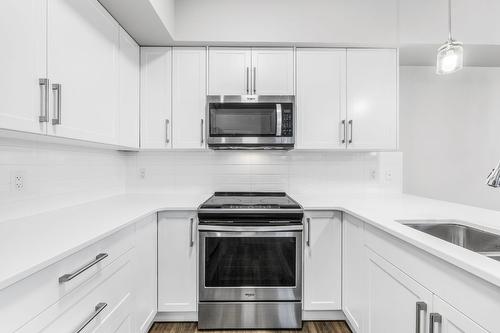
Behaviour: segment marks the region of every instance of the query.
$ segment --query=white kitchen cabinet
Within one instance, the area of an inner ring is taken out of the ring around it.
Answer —
[[[196,212],[164,212],[158,214],[158,311],[171,312],[193,312],[197,310],[197,263]]]
[[[141,140],[140,144],[141,148],[163,149],[172,147],[172,52],[172,47],[145,47],[141,49],[141,135]]]
[[[367,312],[367,327],[361,332],[370,333],[387,333],[389,328],[391,332],[416,332],[417,322],[421,325],[426,325],[429,313],[432,312],[433,297],[432,293],[393,265],[369,249],[366,248],[368,260],[367,268],[368,290],[366,300],[368,309]],[[418,304],[425,304],[421,311],[416,310]]]
[[[173,80],[172,89],[172,146],[176,149],[180,149],[201,148],[205,147],[205,137],[206,89],[206,49],[202,47],[173,47],[173,65],[172,70]]]
[[[29,132],[46,134],[46,122],[40,122],[39,116],[44,115],[45,109],[45,103],[40,103],[43,95],[43,87],[39,86],[39,79],[47,78],[46,55],[46,20],[47,0],[2,0],[0,4],[0,29],[3,33],[0,38],[2,49],[0,53],[0,86],[2,105],[0,109],[0,128]]]
[[[120,28],[119,78],[120,76],[119,87],[119,145],[134,148],[139,148],[139,100],[140,78],[140,49],[136,42],[131,38],[123,28]]]
[[[262,95],[294,95],[294,53],[292,48],[252,48],[252,80],[253,94]]]
[[[93,280],[70,293],[54,304],[47,304],[49,307],[15,332],[23,333],[44,332],[48,333],[57,332],[81,332],[77,329],[82,328],[82,332],[115,332],[118,328],[125,332],[132,332],[130,319],[128,327],[124,327],[120,324],[132,315],[132,310],[132,275],[133,267],[131,263],[131,250],[103,270],[98,279]],[[105,328],[114,328],[109,330]]]
[[[488,331],[484,329],[463,314],[458,311],[452,306],[436,296],[434,296],[433,301],[433,313],[438,313],[441,317],[441,323],[434,323],[435,327],[435,332],[444,333],[487,333]]]
[[[398,143],[398,57],[397,50],[391,49],[347,49],[347,137],[348,149],[354,150],[358,149],[365,150],[375,149],[382,150],[397,149]]]
[[[103,7],[96,1],[90,0],[52,0],[48,5],[48,76],[51,80],[53,97],[52,102],[53,113],[51,116],[48,134],[58,136],[112,144],[118,144],[119,114],[119,50],[120,34],[119,25]],[[59,83],[60,89],[55,91]]]
[[[294,95],[294,53],[292,48],[235,48],[215,47],[209,49],[209,95],[243,95],[247,94],[268,95]]]
[[[366,296],[368,291],[367,287],[368,283],[366,267],[367,262],[365,252],[363,235],[364,223],[361,221],[347,214],[343,214],[343,247],[342,272],[343,276],[342,301],[342,308],[347,318],[355,332],[359,333],[363,332],[366,310]]]
[[[237,48],[215,47],[209,49],[209,95],[242,95],[251,93],[251,48]]]
[[[318,211],[316,212],[306,212],[305,217],[306,222],[304,264],[304,310],[341,310],[341,213],[330,211]]]
[[[346,49],[312,48],[297,49],[297,88],[296,109],[297,119],[296,131],[297,149],[346,149],[345,132],[346,110]]]
[[[134,332],[147,333],[156,314],[157,310],[157,215],[154,214],[136,223],[135,234],[135,252],[134,275],[134,291],[135,295],[134,308],[134,312],[135,316],[134,321]]]

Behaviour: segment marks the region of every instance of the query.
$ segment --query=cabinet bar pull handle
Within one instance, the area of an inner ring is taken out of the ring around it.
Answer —
[[[64,276],[59,277],[59,283],[64,283],[69,281],[73,279],[85,271],[98,263],[107,257],[108,257],[108,253],[101,253],[96,256],[94,260],[91,261],[75,271],[71,273],[63,275]]]
[[[426,312],[427,310],[427,304],[424,302],[417,302],[416,305],[416,328],[415,332],[418,333],[425,333],[425,321],[423,325],[422,324],[422,318],[426,318],[421,316],[422,312]]]
[[[306,218],[307,226],[307,237],[306,244],[309,248],[310,246],[310,239],[311,229],[310,218],[308,218],[310,217]]]
[[[250,92],[250,87],[249,89],[250,83],[250,74],[249,70],[250,71],[249,67],[246,67],[246,93],[249,94]]]
[[[61,123],[61,84],[52,84],[52,90],[54,94],[54,117],[52,120],[52,125],[60,125]]]
[[[165,122],[165,141],[167,144],[170,143],[169,134],[169,126],[170,122],[169,119],[166,119]]]
[[[253,93],[256,94],[256,67],[253,67]]]
[[[349,120],[350,132],[349,144],[351,144],[353,141],[353,120]]]
[[[192,216],[190,219],[190,244],[189,242],[190,247],[193,247],[194,244],[193,235],[194,218]]]
[[[39,78],[40,93],[41,91],[40,100],[40,111],[39,122],[48,122],[48,118],[49,98],[49,79],[45,78],[41,78],[40,80]]]
[[[201,119],[201,144],[203,147],[204,141],[204,119]]]
[[[429,327],[429,333],[436,333],[435,328],[435,324],[436,324],[440,325],[442,322],[442,316],[438,313],[432,313],[430,314]]]
[[[341,142],[343,144],[345,144],[346,140],[346,120],[342,120],[341,123],[341,131],[342,129]]]
[[[107,303],[98,303],[95,307],[93,312],[82,324],[75,332],[75,333],[79,333],[83,331],[88,324],[96,317],[107,307]]]

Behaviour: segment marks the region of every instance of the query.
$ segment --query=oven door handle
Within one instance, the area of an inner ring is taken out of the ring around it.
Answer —
[[[303,225],[281,226],[229,226],[207,225],[203,225],[199,224],[197,229],[200,231],[207,231],[230,232],[263,232],[286,231],[299,231],[303,230]]]

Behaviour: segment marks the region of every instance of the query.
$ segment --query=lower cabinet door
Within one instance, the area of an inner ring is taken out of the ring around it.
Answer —
[[[438,319],[433,322],[434,328],[434,332],[439,333],[486,333],[488,332],[470,319],[437,296],[434,295],[433,304],[433,312],[439,316],[431,316]]]
[[[366,262],[364,242],[364,223],[356,218],[344,213],[343,216],[343,267],[343,271],[342,309],[353,329],[357,333],[363,333],[366,310],[367,278],[366,269]]]
[[[320,211],[318,212],[307,212],[305,219],[306,224],[305,235],[304,270],[304,310],[341,310],[341,213],[330,211]]]
[[[403,272],[366,247],[368,264],[368,293],[367,297],[368,309],[368,320],[366,333],[383,333],[394,332],[403,333],[426,332],[428,314],[432,311],[432,303],[433,297],[432,293]],[[420,330],[417,330],[417,325],[420,325]]]
[[[154,214],[144,219],[136,224],[135,243],[134,288],[135,294],[134,308],[135,318],[134,323],[135,328],[134,332],[146,333],[157,312],[157,215]]]
[[[170,212],[166,213],[159,213],[158,218],[158,311],[171,312],[187,312],[196,311],[197,307],[197,225],[196,212]]]

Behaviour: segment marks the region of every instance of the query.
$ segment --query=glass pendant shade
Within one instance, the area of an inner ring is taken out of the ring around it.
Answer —
[[[438,49],[437,60],[436,73],[440,75],[452,73],[462,69],[463,65],[463,47],[462,43],[453,40],[449,40]]]

